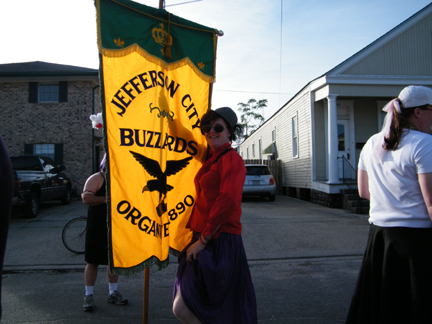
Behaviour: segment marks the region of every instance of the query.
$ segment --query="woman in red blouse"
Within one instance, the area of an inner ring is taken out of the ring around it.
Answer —
[[[179,266],[174,287],[173,304],[173,313],[184,323],[194,323],[253,324],[257,322],[256,297],[241,236],[242,225],[240,225],[242,192],[246,171],[243,160],[235,150],[231,148],[231,143],[242,130],[235,113],[231,108],[224,107],[206,113],[201,120],[201,131],[205,135],[209,148],[208,157],[194,179],[197,195],[195,206],[187,226],[193,233],[192,242],[179,254]]]

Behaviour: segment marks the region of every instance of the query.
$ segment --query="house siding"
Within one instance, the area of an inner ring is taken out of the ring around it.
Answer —
[[[249,148],[249,158],[251,158],[251,149],[253,142],[257,148],[258,138],[262,138],[262,148],[264,149],[272,143],[271,138],[272,130],[276,130],[276,149],[277,151],[276,158],[282,160],[282,185],[285,187],[310,188],[311,184],[311,125],[310,102],[309,92],[305,90],[299,98],[292,102],[278,113],[276,118],[273,117],[270,119],[247,139],[239,145],[239,151],[245,160],[247,148]],[[298,155],[297,159],[292,157],[292,128],[291,119],[297,114],[298,120],[298,134],[299,138]],[[266,158],[265,154],[262,158]]]
[[[254,133],[250,138],[240,145],[240,150],[245,153],[254,137],[263,139],[263,149],[269,145],[272,128],[276,130],[277,159],[281,160],[284,193],[302,199],[308,199],[307,195],[301,195],[308,192],[311,201],[330,207],[350,206],[346,202],[348,198],[342,198],[347,189],[356,190],[355,172],[346,176],[334,167],[349,166],[338,159],[338,165],[328,164],[328,154],[335,163],[335,138],[329,139],[327,132],[330,128],[333,137],[336,131],[334,120],[327,119],[327,110],[330,109],[333,117],[336,107],[338,122],[346,127],[348,146],[342,147],[336,155],[344,155],[353,168],[357,168],[360,153],[363,145],[371,136],[380,130],[383,116],[381,110],[386,103],[397,96],[403,88],[410,84],[432,86],[432,3],[372,43],[325,74],[310,82],[292,98]],[[297,113],[298,119],[298,130],[299,142],[298,157],[292,158],[292,129],[291,119]]]
[[[24,144],[46,144],[63,143],[63,164],[66,168],[66,172],[72,179],[73,189],[80,193],[88,176],[92,173],[92,127],[89,117],[92,113],[93,102],[93,93],[94,81],[68,81],[68,102],[50,103],[29,103],[29,82],[0,82],[0,133],[7,147],[8,153],[12,155],[24,154]],[[95,91],[96,103],[96,112],[100,111],[99,91]],[[102,137],[103,133],[99,130],[94,133]]]
[[[281,160],[287,162],[282,163],[283,186],[287,187],[304,188],[311,188],[311,124],[310,101],[310,97],[309,92],[304,92],[286,109],[284,114],[278,119],[281,125],[287,125],[282,128],[281,132],[286,139],[285,143],[289,144],[284,150],[280,157]],[[296,113],[298,117],[298,138],[299,142],[298,147],[298,157],[294,159],[292,149],[292,125],[291,120],[295,115]]]
[[[430,76],[432,73],[432,63],[431,59],[432,47],[432,14],[430,14],[384,45],[380,47],[366,58],[346,70],[343,74],[360,75],[379,75]]]

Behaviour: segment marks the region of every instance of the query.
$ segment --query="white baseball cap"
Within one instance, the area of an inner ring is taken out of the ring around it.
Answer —
[[[428,87],[424,86],[415,86],[411,85],[404,88],[400,93],[398,97],[402,104],[404,108],[413,108],[423,106],[428,104],[432,106],[432,89]]]

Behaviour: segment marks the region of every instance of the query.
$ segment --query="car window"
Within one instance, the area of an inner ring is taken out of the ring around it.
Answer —
[[[268,167],[264,166],[248,166],[246,167],[247,171],[246,175],[270,175],[271,173]]]
[[[38,162],[36,158],[16,157],[11,157],[11,161],[13,169],[14,170],[24,170],[41,171],[40,164],[38,164]]]

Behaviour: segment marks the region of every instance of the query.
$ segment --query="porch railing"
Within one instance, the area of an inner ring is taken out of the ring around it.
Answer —
[[[356,188],[355,189],[359,189],[357,187],[357,171],[348,160],[345,156],[340,156],[342,157],[338,157],[339,163],[341,163],[343,177],[342,175],[342,181],[348,188],[349,189],[354,189],[351,185],[356,184]],[[364,209],[363,203],[364,199],[359,196],[358,199],[358,204],[359,212],[363,214],[363,207]]]
[[[355,189],[351,187],[354,184],[358,185],[357,184],[357,170],[351,164],[345,156],[337,157],[341,164],[343,177],[342,178],[343,183],[350,189]],[[358,200],[358,204],[359,212],[362,213],[363,211],[363,201],[364,199],[359,196]],[[357,185],[356,188],[357,190]]]
[[[347,185],[349,189],[351,189],[350,184],[356,183],[357,177],[357,171],[351,164],[345,156],[340,156],[342,157],[338,157],[340,167],[342,168],[342,179],[343,183]]]

